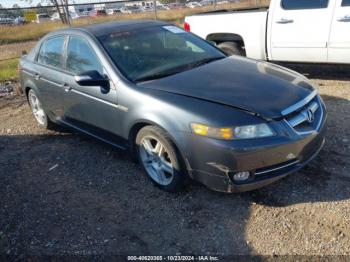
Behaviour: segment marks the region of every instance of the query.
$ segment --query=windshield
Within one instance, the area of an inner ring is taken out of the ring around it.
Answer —
[[[113,33],[99,37],[100,41],[114,62],[122,73],[129,79],[135,82],[139,82],[163,77],[181,72],[221,58],[226,57],[223,53],[205,41],[175,26],[154,26],[130,31]]]

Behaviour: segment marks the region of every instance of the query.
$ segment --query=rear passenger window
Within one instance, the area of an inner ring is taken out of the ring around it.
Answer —
[[[350,6],[350,0],[343,0],[342,3],[341,7],[342,6]]]
[[[282,0],[281,4],[283,9],[287,10],[291,10],[310,9],[314,9],[327,8],[329,0]]]
[[[63,63],[64,43],[65,39],[64,36],[60,36],[62,37],[57,37],[46,40],[41,46],[38,56],[37,61],[42,64],[58,68],[62,68]]]
[[[88,44],[85,40],[79,37],[70,37],[67,52],[67,56],[66,69],[71,72],[75,74],[79,74],[91,70],[95,70],[102,74],[103,74],[103,70],[98,58],[95,53]]]

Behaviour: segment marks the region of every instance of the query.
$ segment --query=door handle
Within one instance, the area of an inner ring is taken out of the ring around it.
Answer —
[[[283,24],[293,23],[295,21],[293,19],[283,18],[279,19],[281,20],[276,21],[276,23]]]
[[[35,80],[39,80],[40,78],[40,74],[39,73],[35,73],[34,76]]]
[[[66,83],[62,84],[62,86],[63,87],[65,92],[69,92],[73,89],[67,84]]]
[[[337,21],[342,22],[350,22],[350,15],[346,15],[343,17],[339,17],[337,20]]]

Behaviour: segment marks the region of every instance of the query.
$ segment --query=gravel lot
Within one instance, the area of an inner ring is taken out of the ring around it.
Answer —
[[[201,185],[192,184],[186,192],[178,194],[165,193],[152,186],[137,164],[133,163],[126,154],[88,137],[65,130],[43,131],[37,127],[24,97],[10,96],[0,98],[0,194],[1,203],[0,216],[0,254],[52,255],[77,254],[162,255],[191,254],[235,255],[239,254],[274,255],[294,254],[305,255],[350,255],[350,70],[337,67],[293,66],[298,70],[310,76],[317,85],[328,107],[327,142],[320,154],[311,164],[300,172],[263,189],[243,194],[224,194],[210,191]]]

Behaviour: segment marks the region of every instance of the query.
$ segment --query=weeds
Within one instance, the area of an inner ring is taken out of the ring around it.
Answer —
[[[0,83],[9,80],[18,80],[18,76],[17,69],[19,59],[10,59],[12,60],[0,61]]]
[[[50,32],[65,27],[60,21],[51,21],[40,24],[34,23],[26,24],[22,26],[0,26],[0,45],[23,42],[39,40],[41,37]],[[111,16],[107,16],[92,18],[90,17],[73,20],[73,26],[78,26],[97,23],[120,20],[143,19],[154,19],[154,12],[144,12],[137,14],[118,14]],[[157,12],[157,18],[160,20],[180,25],[182,24],[185,16],[191,15],[196,13],[209,11],[213,10],[213,6],[206,6],[193,9],[188,8],[184,9],[163,10]],[[244,2],[224,5],[220,5],[218,8],[222,9],[242,8],[252,6],[252,2],[246,1]],[[262,3],[268,2],[268,0],[264,0]]]

